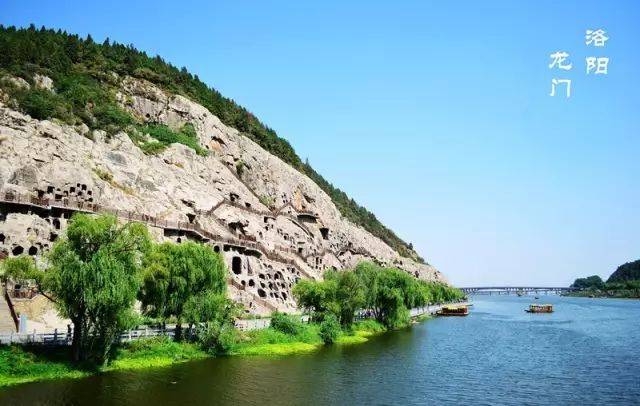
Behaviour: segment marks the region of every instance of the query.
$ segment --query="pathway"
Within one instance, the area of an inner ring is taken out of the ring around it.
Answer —
[[[16,326],[9,306],[5,298],[4,289],[0,286],[0,334],[9,333],[16,333]]]

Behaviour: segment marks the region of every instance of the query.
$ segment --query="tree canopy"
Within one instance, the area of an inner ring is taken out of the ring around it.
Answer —
[[[634,281],[640,280],[640,259],[635,261],[629,262],[619,266],[610,276],[607,281],[609,283],[619,282]]]
[[[392,268],[383,268],[370,262],[361,262],[354,270],[334,271],[326,272],[323,281],[302,280],[294,286],[293,293],[300,307],[313,314],[315,319],[322,319],[329,314],[335,315],[342,325],[347,327],[352,324],[357,310],[369,310],[377,320],[386,326],[393,328],[406,324],[409,317],[409,309],[429,304],[461,299],[464,295],[461,291],[443,284],[422,281],[401,270]]]
[[[227,272],[225,264],[220,254],[215,252],[208,246],[191,242],[187,242],[180,244],[165,243],[153,246],[144,260],[144,271],[142,287],[138,295],[141,302],[143,312],[147,315],[164,319],[175,317],[178,324],[176,336],[180,339],[181,323],[185,321],[194,322],[209,320],[221,309],[228,304],[223,301],[226,290],[226,278]]]
[[[0,280],[5,281],[8,279],[12,279],[16,281],[23,280],[35,280],[38,284],[42,281],[43,273],[37,268],[34,260],[31,256],[25,255],[19,255],[21,256],[7,258],[0,263]]]
[[[591,288],[600,289],[604,288],[605,283],[598,274],[584,278],[577,278],[571,286],[572,287],[582,289]]]
[[[58,309],[63,316],[70,318],[74,326],[72,349],[74,361],[92,361],[100,364],[107,361],[111,348],[121,332],[128,327],[132,316],[132,308],[140,283],[141,254],[149,248],[149,239],[145,225],[133,223],[118,225],[116,218],[112,216],[95,217],[76,213],[68,226],[65,237],[58,240],[53,246],[49,256],[50,267],[45,274],[44,286],[55,298]]]

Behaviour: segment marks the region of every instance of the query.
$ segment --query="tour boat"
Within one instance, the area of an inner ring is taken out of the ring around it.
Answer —
[[[439,316],[465,316],[469,315],[468,306],[463,305],[461,306],[443,306],[442,309],[437,312],[438,317]]]
[[[535,304],[531,304],[528,309],[525,309],[526,312],[531,313],[552,313],[553,311],[553,305],[549,304],[539,304],[541,305]]]

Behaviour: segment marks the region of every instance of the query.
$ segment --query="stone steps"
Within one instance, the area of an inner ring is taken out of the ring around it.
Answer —
[[[4,334],[14,332],[16,332],[16,327],[8,304],[5,299],[4,293],[4,289],[0,288],[0,334]]]

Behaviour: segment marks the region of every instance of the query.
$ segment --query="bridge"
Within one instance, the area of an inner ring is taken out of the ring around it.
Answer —
[[[559,294],[572,291],[579,290],[578,288],[566,287],[531,286],[491,286],[487,287],[464,287],[460,288],[466,295],[475,294],[485,294],[490,295],[494,294],[499,295],[505,295],[521,293],[526,294],[532,293],[537,294]]]

